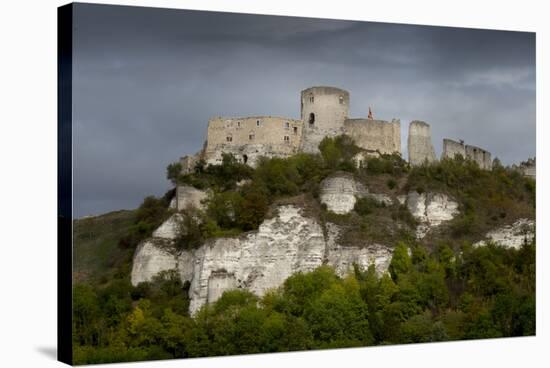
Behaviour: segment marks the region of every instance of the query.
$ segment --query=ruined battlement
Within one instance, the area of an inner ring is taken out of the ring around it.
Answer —
[[[476,161],[480,168],[487,170],[492,170],[492,164],[491,153],[479,147],[470,145],[465,145],[463,141],[458,142],[450,139],[443,139],[443,147],[442,158],[453,158],[456,156],[461,155],[463,158]]]
[[[358,119],[346,119],[344,122],[344,133],[352,137],[358,147],[371,151],[377,151],[383,154],[401,153],[400,121],[395,119],[390,122],[382,120],[360,118]]]

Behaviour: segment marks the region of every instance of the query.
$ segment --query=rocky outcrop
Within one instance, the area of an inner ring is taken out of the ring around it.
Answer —
[[[354,246],[343,246],[337,243],[341,230],[337,225],[328,222],[327,227],[327,240],[326,263],[334,267],[336,273],[341,277],[343,277],[353,270],[354,264],[365,270],[371,265],[374,265],[378,274],[384,273],[389,267],[392,256],[392,248],[379,244],[366,244],[362,247]]]
[[[298,208],[290,206],[279,207],[279,214],[272,219],[266,220],[259,228],[257,232],[253,232],[242,238],[218,238],[195,251],[194,256],[194,268],[189,295],[191,300],[190,305],[190,311],[195,313],[203,304],[214,302],[216,298],[209,298],[209,295],[220,296],[224,290],[211,291],[210,286],[214,283],[218,289],[224,285],[234,288],[246,288],[261,297],[268,289],[276,287],[282,284],[286,278],[297,272],[308,272],[318,267],[322,264],[325,251],[325,243],[322,228],[317,222],[310,218],[303,217],[299,212]],[[219,281],[219,271],[226,272],[225,279],[233,279],[223,282]],[[212,274],[218,281],[211,282]]]
[[[340,246],[337,242],[340,229],[335,225],[329,223],[325,232],[316,220],[302,215],[300,208],[293,206],[280,206],[276,216],[263,222],[257,231],[253,231],[239,238],[219,238],[208,242],[196,250],[177,252],[165,244],[157,241],[169,242],[169,240],[156,238],[143,242],[138,248],[134,257],[131,279],[133,285],[150,280],[156,273],[175,268],[183,281],[189,281],[190,312],[195,314],[204,304],[214,302],[227,290],[238,288],[247,289],[260,296],[264,295],[267,290],[278,287],[291,275],[298,272],[309,272],[324,264],[332,265],[338,274],[343,276],[351,270],[354,263],[366,268],[373,263],[378,272],[386,272],[391,258],[391,249],[379,244],[365,244],[365,248]],[[165,222],[161,227],[170,228],[169,222],[178,219],[174,217]]]
[[[171,240],[175,239],[178,233],[181,222],[181,214],[174,214],[166,221],[153,232],[152,237],[155,238],[167,239]]]
[[[325,179],[321,182],[320,197],[320,201],[327,206],[327,209],[337,214],[346,214],[353,210],[358,198],[367,197],[385,205],[390,205],[394,202],[391,197],[385,194],[369,193],[366,187],[361,183],[354,179],[352,174],[342,172]]]
[[[207,197],[207,192],[200,190],[188,185],[178,185],[176,189],[176,210],[183,210],[190,207],[201,209],[204,207],[204,201]]]
[[[135,285],[145,281],[150,281],[154,276],[163,271],[177,269],[177,258],[170,247],[165,247],[166,244],[164,244],[155,239],[150,239],[141,243],[138,247],[134,256],[131,277],[132,284]]]
[[[352,174],[347,173],[339,173],[339,174],[326,178],[321,182],[320,197],[320,201],[327,206],[327,209],[337,214],[345,214],[350,212],[354,207],[358,197],[362,196],[367,192],[365,187],[354,179]]]
[[[497,245],[509,248],[519,249],[523,244],[531,242],[535,236],[535,221],[528,219],[520,219],[510,225],[507,225],[491,231],[486,234],[486,239],[475,243],[474,246],[485,246],[489,240]]]
[[[454,201],[447,195],[439,193],[424,193],[420,194],[416,192],[411,192],[405,197],[398,197],[399,202],[406,205],[411,213],[420,223],[417,228],[416,235],[419,239],[423,238],[431,228],[438,226],[442,223],[453,219],[459,213],[458,208],[458,203]]]

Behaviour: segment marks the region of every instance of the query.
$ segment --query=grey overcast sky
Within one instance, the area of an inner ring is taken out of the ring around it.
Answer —
[[[489,150],[506,164],[519,162],[535,155],[535,33],[530,33],[333,20],[83,4],[77,4],[74,15],[73,99],[74,105],[74,205],[76,217],[138,207],[145,195],[161,195],[171,187],[165,177],[166,166],[180,157],[198,151],[205,140],[207,121],[212,116],[278,115],[299,118],[299,92],[313,85],[336,86],[350,91],[350,117],[366,117],[370,105],[376,119],[402,119],[402,147],[405,158],[408,125],[411,120],[423,120],[431,124],[436,155],[440,156],[443,137],[459,139]]]

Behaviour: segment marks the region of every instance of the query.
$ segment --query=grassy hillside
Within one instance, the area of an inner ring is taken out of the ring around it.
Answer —
[[[135,221],[136,211],[131,211],[124,210],[107,213],[102,215],[80,219],[74,221],[73,281],[89,281],[96,282],[108,279],[117,267],[116,266],[126,263],[134,250],[119,248],[119,243],[130,231]]]

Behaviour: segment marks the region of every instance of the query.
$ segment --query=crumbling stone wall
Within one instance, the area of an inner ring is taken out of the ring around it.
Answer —
[[[333,87],[312,87],[301,91],[301,118],[303,122],[303,139],[301,145],[301,151],[311,153],[317,153],[319,144],[324,137],[331,137],[341,134],[345,119],[347,119],[349,110],[349,94],[347,91]]]
[[[421,165],[425,162],[431,163],[437,160],[431,138],[431,130],[430,125],[422,121],[412,121],[409,126],[408,143],[408,149],[409,163],[414,166]]]
[[[443,139],[443,150],[441,158],[443,159],[445,158],[454,159],[456,155],[457,156],[459,155],[463,157],[464,158],[466,158],[466,155],[465,146],[463,142],[457,142],[453,140],[449,139]]]
[[[453,158],[457,155],[461,155],[463,158],[471,160],[477,162],[480,168],[488,170],[492,169],[491,153],[481,148],[474,146],[466,145],[462,142],[457,142],[450,139],[443,139],[443,147],[442,158]]]
[[[471,160],[476,161],[480,168],[487,170],[492,170],[492,164],[491,153],[485,150],[475,146],[466,145],[465,150],[466,148],[466,157]]]
[[[208,124],[208,134],[206,146],[204,150],[204,158],[207,164],[220,164],[222,160],[222,153],[231,153],[242,162],[254,166],[260,156],[273,157],[287,157],[296,153],[300,147],[303,126],[302,121],[283,117],[261,116],[253,117],[231,118],[218,117],[211,119]]]
[[[344,133],[348,135],[354,139],[356,145],[368,151],[378,151],[383,154],[401,153],[400,121],[395,119],[390,122],[381,120],[365,119],[346,119],[344,123]]]
[[[530,158],[526,161],[521,163],[519,167],[519,168],[523,175],[533,179],[536,179],[536,158]]]
[[[192,173],[195,169],[195,165],[197,164],[200,159],[200,153],[198,153],[194,155],[187,155],[180,158],[181,169],[181,173],[183,174],[187,174]]]

